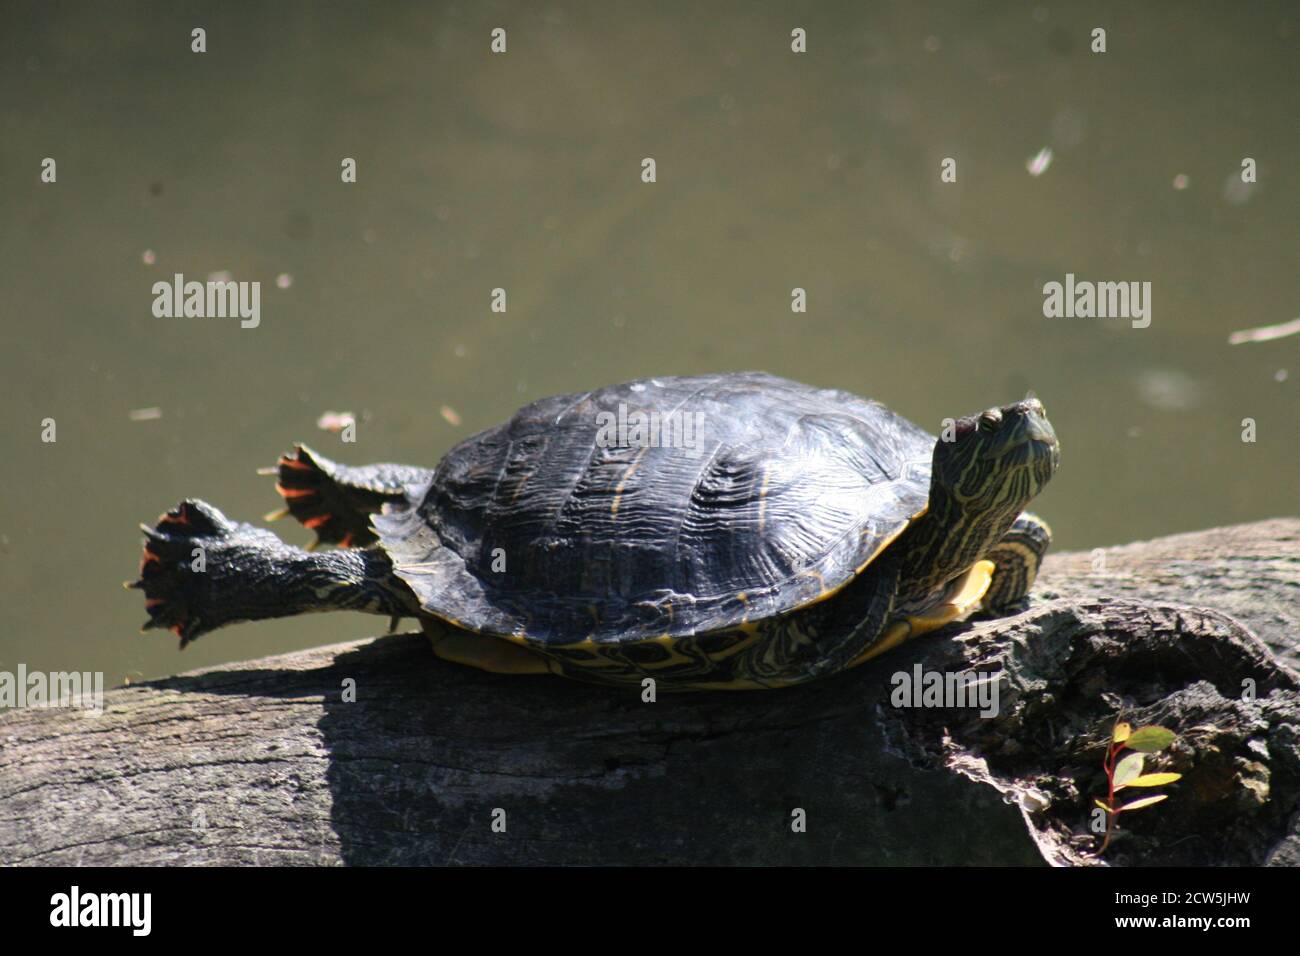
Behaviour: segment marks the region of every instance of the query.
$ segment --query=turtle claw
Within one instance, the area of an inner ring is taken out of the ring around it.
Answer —
[[[281,456],[276,466],[258,471],[277,478],[276,489],[284,501],[284,507],[265,516],[263,520],[272,521],[289,515],[315,533],[316,539],[306,550],[315,550],[323,545],[335,545],[342,548],[363,546],[373,542],[375,537],[369,526],[369,512],[378,511],[384,492],[353,484],[340,475],[349,471],[302,444],[295,444],[291,453]]]
[[[182,648],[209,628],[197,610],[203,602],[204,585],[192,565],[194,549],[213,550],[232,534],[236,526],[218,510],[200,500],[186,499],[160,517],[154,527],[140,525],[145,537],[138,580],[124,583],[125,588],[144,590],[146,611],[151,615],[142,628],[142,633],[155,629],[170,629],[180,637]]]
[[[153,532],[165,536],[177,526],[183,527],[185,534],[223,536],[232,532],[235,526],[217,509],[205,502],[195,499],[186,499],[161,516]]]

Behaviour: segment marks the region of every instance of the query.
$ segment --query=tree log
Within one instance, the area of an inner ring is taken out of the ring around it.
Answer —
[[[1027,610],[1010,617],[970,622],[918,639],[854,671],[800,687],[770,692],[667,694],[643,703],[639,691],[598,688],[547,677],[498,677],[437,661],[420,634],[394,635],[204,670],[109,691],[100,716],[62,708],[0,713],[0,864],[755,864],[1300,865],[1300,519],[1279,519],[1048,559]],[[1101,755],[1119,710],[1136,725],[1156,722],[1178,733],[1176,744],[1151,762],[1184,775],[1160,806],[1122,816],[1116,838],[1099,858],[1092,799],[1106,794]],[[1000,693],[995,716],[968,707],[895,707],[896,676],[923,671],[979,675]],[[348,680],[355,681],[355,702],[344,701]]]

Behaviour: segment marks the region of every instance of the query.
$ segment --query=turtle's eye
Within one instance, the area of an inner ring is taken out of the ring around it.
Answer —
[[[1001,425],[1003,417],[999,409],[993,408],[982,413],[979,417],[979,427],[981,431],[994,431]]]

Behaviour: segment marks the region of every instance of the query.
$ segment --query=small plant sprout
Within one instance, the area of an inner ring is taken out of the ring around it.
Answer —
[[[1098,851],[1098,856],[1108,849],[1119,813],[1138,810],[1166,800],[1167,794],[1148,795],[1120,806],[1116,796],[1118,791],[1129,787],[1152,788],[1175,782],[1181,778],[1182,774],[1170,772],[1143,774],[1145,754],[1155,753],[1168,747],[1177,738],[1174,732],[1159,726],[1143,726],[1134,731],[1129,723],[1116,721],[1103,763],[1108,783],[1108,797],[1106,801],[1095,800],[1096,805],[1107,813],[1107,823],[1103,841]],[[1126,750],[1133,751],[1121,757],[1121,753]]]

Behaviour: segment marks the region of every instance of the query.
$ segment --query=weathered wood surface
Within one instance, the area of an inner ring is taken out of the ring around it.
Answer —
[[[1131,817],[1104,859],[1109,864],[1300,864],[1300,682],[1295,671],[1300,631],[1300,519],[1280,519],[1109,549],[1050,557],[1029,610],[1013,617],[964,625],[917,641],[848,674],[782,692],[668,695],[644,704],[639,695],[540,677],[496,677],[434,660],[421,635],[397,635],[216,668],[108,692],[102,716],[55,709],[0,714],[0,864],[819,864],[1095,864],[1088,824],[1092,796],[1104,794],[1100,751],[1119,704],[1136,723],[1159,722],[1181,734],[1164,763],[1184,775],[1164,804]],[[892,676],[920,665],[927,670],[1001,672],[999,715],[985,719],[970,709],[901,709],[891,706]],[[791,830],[796,807],[806,812],[806,833]],[[505,811],[505,833],[491,828],[495,808]],[[356,681],[356,702],[342,700],[346,679]]]

